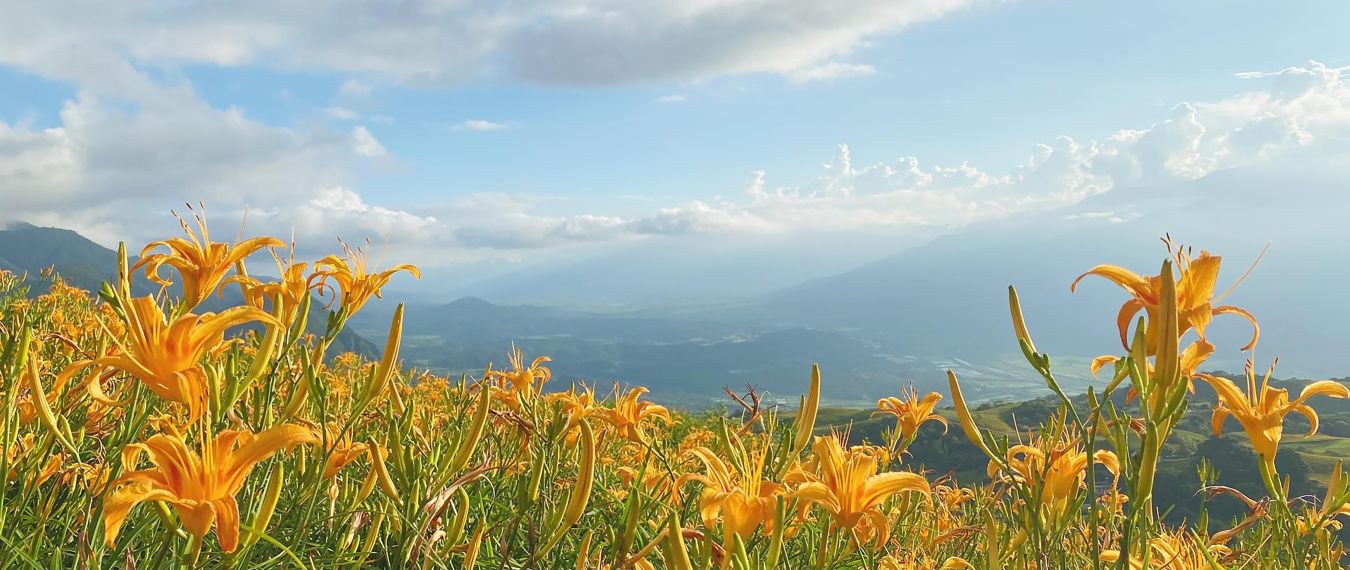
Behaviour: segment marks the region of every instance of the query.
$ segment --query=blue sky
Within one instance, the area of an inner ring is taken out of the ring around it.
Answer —
[[[1342,2],[1301,3],[874,2],[828,4],[778,0],[748,10],[743,2],[654,2],[640,6],[600,0],[565,3],[473,4],[443,10],[421,2],[393,6],[352,2],[325,10],[247,2],[88,7],[52,3],[19,9],[0,27],[0,193],[14,198],[5,218],[71,226],[105,243],[146,239],[174,230],[166,212],[186,200],[204,200],[216,216],[234,220],[248,207],[251,228],[321,240],[367,236],[429,267],[583,256],[622,244],[696,236],[782,235],[786,245],[803,229],[874,242],[879,235],[900,244],[981,220],[1070,204],[1088,195],[1267,160],[1273,151],[1228,148],[1235,132],[1266,132],[1275,147],[1320,145],[1342,151],[1347,131],[1340,122],[1319,120],[1343,110],[1341,68],[1350,64],[1350,6]],[[1296,98],[1274,96],[1282,81],[1317,76]],[[1243,78],[1239,72],[1281,72],[1285,74]]]

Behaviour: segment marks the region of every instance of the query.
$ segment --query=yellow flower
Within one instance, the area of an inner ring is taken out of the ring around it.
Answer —
[[[814,470],[799,471],[797,475],[806,481],[795,489],[794,496],[819,505],[832,515],[834,528],[848,529],[860,544],[874,538],[879,547],[889,535],[890,520],[880,507],[892,495],[904,492],[916,492],[927,498],[930,490],[927,480],[919,474],[906,472],[877,473],[879,449],[871,446],[856,446],[845,451],[836,436],[817,436],[812,446]]]
[[[360,248],[352,248],[343,242],[346,259],[333,255],[326,256],[315,263],[316,271],[310,278],[311,283],[317,280],[315,288],[321,292],[333,289],[328,283],[329,278],[334,281],[341,296],[340,311],[348,317],[360,310],[372,297],[381,298],[381,290],[397,272],[405,271],[420,280],[420,271],[416,266],[409,264],[401,264],[382,271],[371,271],[368,267],[367,253]]]
[[[324,426],[324,431],[327,432],[329,452],[321,478],[325,480],[333,479],[348,465],[369,453],[370,445],[366,443],[352,441],[350,430],[342,433],[340,439],[338,435],[341,427],[331,423]]]
[[[519,409],[522,405],[533,401],[541,391],[542,385],[551,379],[551,369],[542,365],[552,360],[546,356],[538,356],[527,367],[524,363],[524,355],[518,348],[514,348],[508,357],[512,369],[508,371],[500,371],[490,370],[485,374],[486,378],[497,382],[492,387],[493,391],[513,409]]]
[[[705,485],[699,499],[700,513],[705,527],[712,529],[721,515],[724,547],[728,549],[735,543],[733,537],[739,537],[744,541],[748,541],[753,532],[762,524],[766,534],[772,532],[778,498],[784,491],[782,484],[762,479],[765,456],[764,450],[748,453],[749,464],[743,470],[731,467],[707,447],[698,447],[689,453],[705,466],[704,474],[693,473],[681,477],[677,487],[688,481],[696,481]]]
[[[30,462],[35,466],[40,457],[28,457],[38,446],[35,434],[29,433],[20,437],[11,445],[0,451],[6,457],[6,463],[10,466],[6,475],[6,481],[12,481],[18,478],[20,464]],[[46,461],[37,475],[33,480],[34,484],[40,485],[60,471],[65,456],[59,452],[47,456]]]
[[[974,566],[962,558],[954,556],[945,559],[943,563],[939,565],[927,558],[916,558],[905,560],[893,555],[886,555],[878,561],[878,570],[973,570]]]
[[[180,217],[180,224],[188,236],[152,242],[142,250],[141,257],[131,269],[144,268],[145,275],[150,281],[165,286],[171,283],[159,275],[160,267],[167,265],[177,270],[181,277],[183,289],[183,305],[189,310],[211,295],[218,287],[227,274],[236,264],[264,247],[282,247],[284,243],[272,237],[256,237],[233,244],[210,241],[204,216],[199,211],[193,211],[197,227],[195,231]],[[168,253],[149,253],[160,246],[170,249]]]
[[[1202,339],[1197,339],[1180,352],[1178,359],[1178,376],[1187,382],[1188,391],[1193,394],[1195,390],[1193,380],[1199,377],[1198,369],[1214,352],[1214,345]],[[1094,358],[1090,366],[1091,375],[1095,378],[1101,368],[1108,364],[1114,363],[1121,358],[1113,355],[1103,355]],[[1150,403],[1157,410],[1165,393],[1159,391],[1155,391],[1151,396]],[[1137,396],[1137,388],[1131,386],[1126,397],[1131,400]],[[1153,362],[1145,362],[1150,376],[1154,371]]]
[[[560,403],[562,416],[566,418],[566,424],[564,428],[567,443],[574,444],[580,435],[580,421],[589,416],[596,407],[596,401],[594,389],[583,384],[579,386],[574,384],[567,392],[559,392],[546,395],[545,400],[550,403]]]
[[[1088,456],[1075,441],[1068,444],[1037,446],[1021,444],[1008,448],[1005,471],[992,461],[988,467],[989,477],[1007,482],[1033,487],[1039,486],[1041,513],[1047,522],[1058,522],[1068,515],[1080,490],[1084,488]],[[1118,476],[1120,471],[1118,458],[1111,451],[1097,450],[1093,455],[1095,462],[1104,465],[1113,476]],[[1065,439],[1076,439],[1070,436]],[[1049,447],[1048,451],[1041,447]]]
[[[116,368],[134,376],[162,398],[188,405],[190,423],[200,416],[208,394],[207,378],[200,362],[207,352],[221,345],[226,329],[249,322],[276,322],[271,316],[253,307],[235,307],[222,312],[199,315],[187,313],[169,322],[159,305],[151,296],[130,299],[126,308],[128,341],[115,353],[92,360],[74,363],[63,372],[63,376],[71,375],[90,365]],[[102,392],[100,384],[96,381],[87,384],[95,399],[107,404],[116,404]]]
[[[223,431],[198,453],[188,448],[179,433],[158,434],[143,443],[129,445],[130,456],[125,465],[134,466],[141,453],[147,453],[154,467],[125,474],[112,483],[113,492],[104,500],[103,513],[107,546],[114,547],[119,530],[132,508],[144,501],[164,501],[174,507],[186,530],[199,540],[215,525],[222,551],[233,552],[238,544],[239,514],[235,497],[254,466],[277,452],[297,445],[316,442],[316,438],[310,429],[295,425],[281,425],[257,434],[243,431]]]
[[[1316,508],[1308,507],[1305,514],[1297,519],[1297,527],[1300,534],[1306,534],[1311,531],[1325,529],[1335,532],[1341,528],[1341,523],[1336,518],[1342,516],[1350,516],[1350,483],[1345,478],[1342,460],[1337,460],[1329,477],[1325,497]]]
[[[1128,566],[1132,570],[1150,568],[1160,570],[1208,570],[1214,567],[1209,561],[1210,558],[1222,558],[1232,553],[1228,547],[1218,544],[1202,545],[1183,529],[1165,533],[1149,541],[1149,561],[1147,565],[1137,557],[1131,555]],[[1121,553],[1117,550],[1104,550],[1101,554],[1101,561],[1113,564],[1120,560]]]
[[[871,415],[892,415],[897,419],[898,441],[911,442],[917,435],[918,428],[925,423],[935,421],[942,424],[945,434],[948,425],[947,419],[933,412],[942,397],[941,393],[931,392],[920,399],[915,389],[911,386],[907,391],[902,391],[903,399],[895,397],[887,397],[877,401],[877,410]]]
[[[239,284],[245,303],[261,310],[267,310],[268,304],[280,300],[279,318],[288,325],[294,321],[301,306],[308,296],[313,285],[306,274],[307,264],[295,262],[293,256],[285,262],[273,252],[281,281],[265,283],[246,274],[235,275],[227,281]]]
[[[668,410],[663,406],[638,399],[649,390],[643,387],[635,387],[622,396],[617,398],[613,408],[595,408],[590,414],[609,424],[616,432],[618,436],[637,443],[646,443],[647,439],[643,427],[644,420],[659,420],[668,425],[673,421]]]
[[[1253,334],[1249,342],[1242,350],[1247,350],[1254,346],[1259,336],[1259,327],[1251,314],[1243,309],[1229,305],[1212,307],[1221,258],[1203,251],[1194,260],[1182,247],[1173,253],[1180,276],[1176,283],[1179,336],[1194,328],[1202,340],[1208,325],[1214,316],[1222,314],[1236,314],[1248,320],[1253,325]],[[1099,265],[1077,277],[1071,286],[1071,291],[1075,291],[1079,282],[1088,275],[1100,276],[1118,285],[1131,294],[1132,298],[1123,304],[1118,314],[1117,323],[1122,344],[1127,350],[1129,346],[1128,330],[1138,312],[1142,310],[1147,314],[1147,333],[1148,355],[1156,354],[1163,323],[1158,313],[1161,301],[1161,276],[1142,276],[1122,267],[1111,265]]]
[[[1258,386],[1253,364],[1249,359],[1245,367],[1247,386],[1245,392],[1229,379],[1202,373],[1198,376],[1215,390],[1218,400],[1212,414],[1212,429],[1216,436],[1221,435],[1223,422],[1230,414],[1243,427],[1255,451],[1268,463],[1273,463],[1282,437],[1284,417],[1295,411],[1305,416],[1311,424],[1309,436],[1315,434],[1319,425],[1317,413],[1305,403],[1311,396],[1320,395],[1337,398],[1350,398],[1350,390],[1345,385],[1329,380],[1313,382],[1304,388],[1297,399],[1289,401],[1288,390],[1272,388],[1269,383],[1274,367],[1273,363]]]

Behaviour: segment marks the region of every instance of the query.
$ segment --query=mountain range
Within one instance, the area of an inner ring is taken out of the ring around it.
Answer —
[[[942,387],[945,368],[956,369],[974,400],[1020,400],[1045,390],[1021,359],[1009,327],[1006,287],[1016,286],[1038,348],[1053,354],[1059,379],[1073,390],[1090,383],[1086,364],[1095,355],[1122,351],[1113,323],[1124,293],[1111,283],[1090,277],[1071,295],[1068,284],[1096,263],[1118,264],[1141,273],[1155,273],[1168,254],[1159,238],[1225,255],[1218,291],[1225,291],[1269,248],[1253,272],[1222,300],[1252,310],[1262,325],[1258,367],[1280,355],[1282,376],[1340,377],[1350,370],[1350,296],[1344,294],[1350,245],[1343,227],[1350,212],[1350,192],[1338,163],[1308,162],[1291,178],[1289,168],[1225,170],[1190,182],[1103,192],[1063,208],[1016,215],[954,229],[855,267],[796,283],[718,288],[730,269],[748,258],[768,267],[772,260],[754,254],[761,245],[730,248],[729,257],[711,255],[701,270],[685,255],[674,270],[662,255],[611,254],[574,266],[534,267],[473,285],[483,294],[447,303],[409,300],[403,356],[410,364],[443,373],[476,372],[489,363],[502,366],[513,343],[530,355],[550,354],[559,387],[574,379],[629,382],[650,387],[656,400],[694,405],[718,400],[721,388],[751,385],[791,402],[804,388],[810,363],[819,361],[828,379],[825,397],[838,405],[865,403],[911,382],[923,390]],[[114,253],[69,231],[23,225],[0,231],[0,268],[33,273],[51,264],[73,284],[92,289],[113,271]],[[1252,331],[1243,319],[1219,316],[1209,334],[1220,350],[1206,366],[1220,370],[1239,370],[1246,355],[1237,351]],[[380,342],[387,330],[391,301],[371,305],[351,323],[355,337]],[[677,303],[642,304],[633,292],[652,288],[653,275],[674,275],[683,294]],[[804,273],[782,270],[776,280]],[[867,257],[853,251],[839,259]]]
[[[72,230],[37,226],[25,223],[15,223],[0,229],[0,269],[26,276],[30,294],[39,294],[46,291],[45,273],[50,269],[66,283],[91,292],[98,291],[102,283],[114,279],[117,273],[117,253],[84,237]],[[370,356],[378,356],[378,348],[369,341],[350,331],[342,331],[329,351],[351,351]],[[224,288],[219,296],[205,299],[197,312],[219,311],[225,308],[242,304],[242,295],[236,288]],[[160,288],[142,279],[134,279],[133,295],[155,294]],[[322,333],[322,319],[311,319],[308,326],[311,332]],[[176,295],[178,290],[171,286],[168,293]]]

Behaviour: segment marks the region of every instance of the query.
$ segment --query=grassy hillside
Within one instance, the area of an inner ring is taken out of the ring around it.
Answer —
[[[1174,432],[1162,460],[1155,497],[1170,523],[1195,522],[1201,502],[1194,490],[1200,485],[1197,473],[1202,458],[1215,467],[1219,474],[1217,485],[1229,486],[1255,497],[1264,494],[1252,460],[1253,452],[1240,427],[1230,418],[1221,437],[1214,437],[1209,427],[1214,393],[1201,384],[1183,421]],[[1326,476],[1338,460],[1350,459],[1350,401],[1326,399],[1318,408],[1320,423],[1319,434],[1305,438],[1309,423],[1299,415],[1289,415],[1277,464],[1281,473],[1290,478],[1290,496],[1321,496],[1327,484]],[[920,465],[938,475],[951,474],[965,484],[986,483],[987,458],[962,436],[952,409],[938,411],[951,422],[951,430],[945,437],[939,424],[926,424],[903,462]],[[1037,429],[1057,408],[1057,400],[1044,398],[1020,402],[988,403],[971,411],[978,426],[1014,441]],[[885,431],[894,427],[894,418],[873,416],[871,409],[843,408],[821,408],[816,433],[847,432],[854,443],[885,444]],[[1245,513],[1245,508],[1232,497],[1220,496],[1207,505],[1211,520],[1225,522]],[[1296,394],[1308,380],[1272,380]]]

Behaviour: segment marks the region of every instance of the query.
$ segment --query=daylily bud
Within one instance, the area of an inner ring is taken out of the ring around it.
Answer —
[[[285,477],[284,466],[282,462],[276,462],[270,474],[267,486],[262,501],[251,525],[253,531],[248,533],[243,542],[244,549],[250,547],[257,541],[268,526],[278,504]]]
[[[580,421],[581,435],[579,442],[581,455],[581,462],[576,482],[559,522],[551,537],[540,550],[545,552],[551,550],[562,538],[569,529],[579,521],[587,506],[594,482],[596,459],[596,443],[593,431],[588,422]]]
[[[1031,353],[1036,353],[1036,349],[1027,329],[1020,306],[1020,302],[1014,287],[1010,286],[1008,288],[1009,305],[1013,327],[1017,340],[1021,342],[1025,342]]]
[[[471,422],[468,429],[460,440],[459,448],[453,457],[450,467],[452,473],[461,471],[467,464],[472,455],[477,444],[482,437],[488,415],[490,402],[490,391],[487,385],[483,384],[480,388],[479,399]]]
[[[397,307],[392,318],[388,336],[381,360],[377,366],[372,380],[366,391],[364,399],[366,405],[378,398],[386,389],[397,365],[397,361],[401,339],[404,314],[404,306],[401,302]]]
[[[993,461],[1002,464],[1003,459],[997,456],[989,449],[971,415],[961,390],[956,376],[952,370],[948,369],[947,374],[949,382],[949,388],[952,395],[954,407],[960,424],[968,439]]]
[[[812,436],[819,406],[821,382],[819,364],[813,364],[812,369],[810,387],[807,396],[798,412],[794,426],[795,432],[793,451],[794,457],[800,454],[806,447]]]

